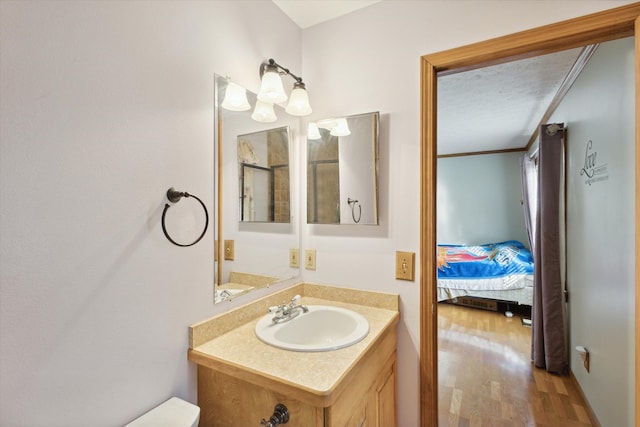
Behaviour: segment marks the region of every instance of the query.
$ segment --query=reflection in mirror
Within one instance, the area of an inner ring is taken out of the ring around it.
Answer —
[[[214,166],[216,221],[214,229],[215,245],[214,257],[215,303],[221,302],[299,275],[299,269],[289,267],[289,249],[300,247],[297,227],[290,218],[296,218],[294,194],[297,186],[289,180],[296,167],[289,159],[291,151],[295,152],[294,140],[298,118],[290,116],[278,105],[268,107],[274,111],[266,115],[251,110],[256,106],[256,95],[240,86],[219,75],[215,75],[215,119],[214,149],[216,161]],[[232,96],[225,96],[229,87]],[[227,246],[228,241],[234,242]]]
[[[239,220],[243,222],[269,222],[288,223],[290,219],[289,138],[289,127],[282,127],[238,136],[237,145],[239,168],[239,189],[240,193]]]
[[[307,142],[307,224],[355,224],[378,225],[377,199],[378,151],[379,129],[379,112],[374,112],[341,118],[322,120],[309,124]]]

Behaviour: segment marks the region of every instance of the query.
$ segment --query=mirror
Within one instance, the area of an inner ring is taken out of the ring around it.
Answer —
[[[244,222],[271,222],[286,223],[290,222],[289,136],[289,127],[276,128],[237,136],[237,146],[239,169],[239,221]]]
[[[289,159],[296,151],[294,141],[299,118],[288,115],[279,105],[273,105],[277,120],[267,123],[252,120],[253,108],[256,104],[256,94],[246,90],[249,109],[242,111],[230,110],[222,106],[230,79],[215,74],[214,79],[214,106],[215,120],[214,145],[215,161],[214,166],[216,222],[214,226],[215,245],[214,258],[214,275],[215,303],[226,301],[249,292],[299,275],[299,269],[289,267],[289,248],[299,248],[298,225],[291,218],[297,218],[299,210],[292,195],[296,193],[296,184],[290,177],[296,173],[296,164]]]
[[[343,224],[378,225],[377,198],[379,124],[379,112],[374,112],[335,119],[327,119],[309,123],[307,141],[307,224]]]

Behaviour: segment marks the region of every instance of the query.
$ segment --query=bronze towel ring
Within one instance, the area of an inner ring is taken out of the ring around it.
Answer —
[[[184,247],[188,247],[193,245],[197,243],[202,239],[206,232],[208,225],[208,212],[205,205],[200,198],[194,195],[190,194],[186,192],[180,192],[171,187],[167,192],[167,197],[169,201],[173,203],[177,203],[183,197],[187,198],[192,197],[198,201],[201,205],[204,211],[205,215],[205,222],[204,229],[199,237],[193,242],[189,244],[182,244],[178,243],[171,238],[166,230],[165,221],[166,212],[170,206],[167,202],[165,205],[162,216],[162,228],[165,235],[170,242],[177,246]]]

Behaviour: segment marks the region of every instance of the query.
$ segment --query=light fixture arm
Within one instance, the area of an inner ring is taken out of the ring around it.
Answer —
[[[290,72],[290,70],[284,67],[277,63],[276,63],[274,59],[269,59],[268,62],[263,62],[260,66],[260,77],[262,78],[263,74],[267,71],[268,68],[274,69],[280,74],[288,75],[301,84],[304,84],[301,77],[299,77]]]

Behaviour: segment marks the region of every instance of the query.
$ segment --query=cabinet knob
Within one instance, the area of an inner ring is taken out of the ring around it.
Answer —
[[[261,421],[261,426],[270,427],[275,427],[281,424],[286,424],[289,420],[289,414],[288,410],[286,406],[278,402],[275,407],[273,413],[268,421],[263,418]]]

